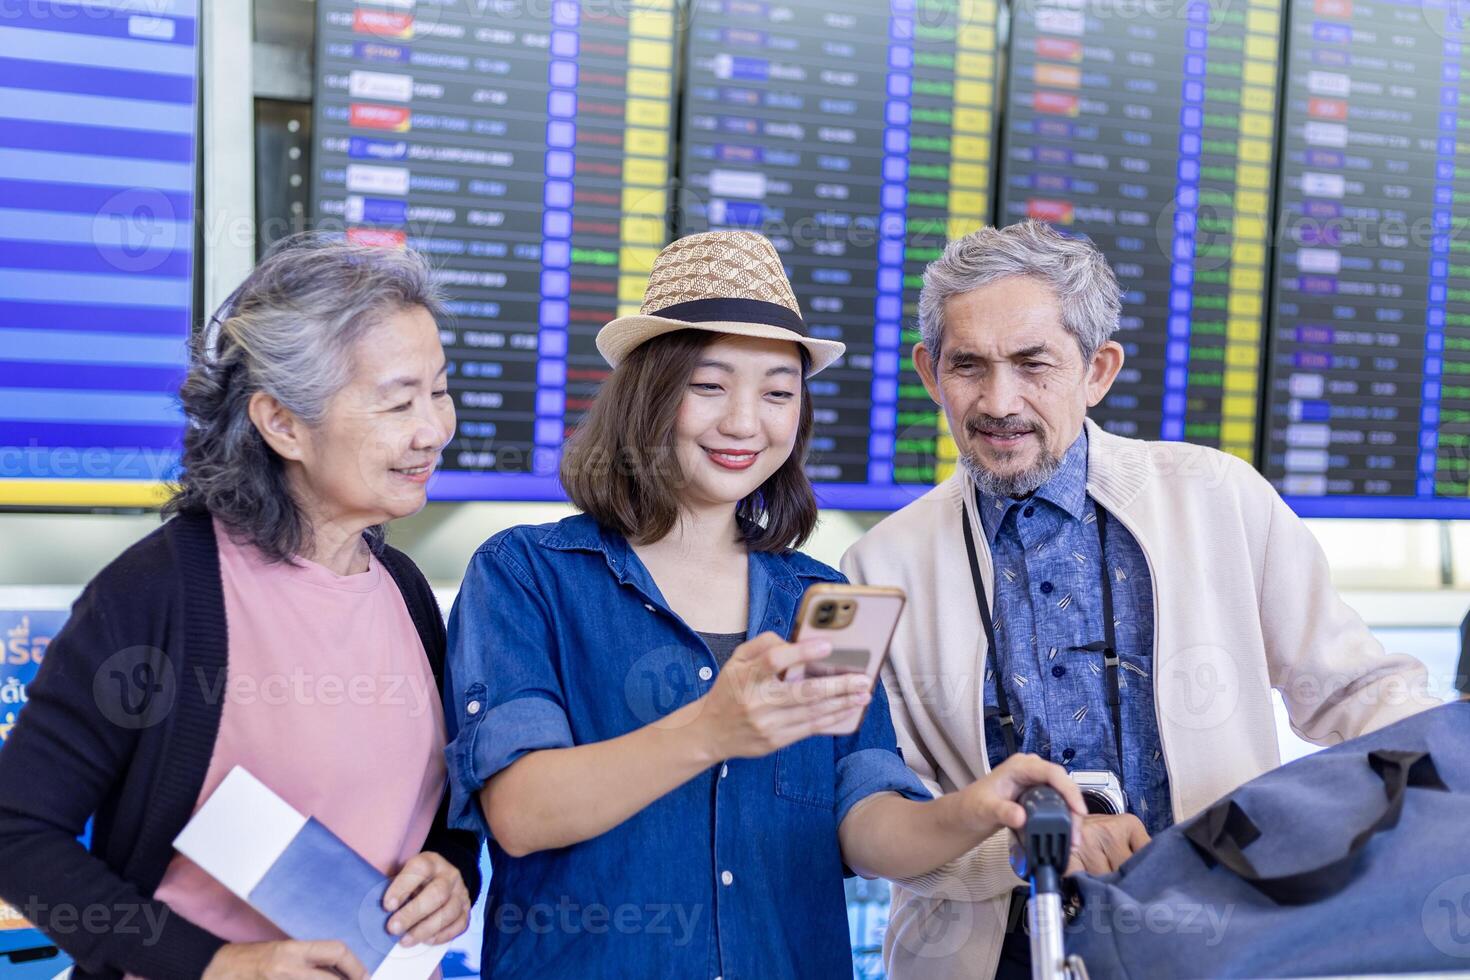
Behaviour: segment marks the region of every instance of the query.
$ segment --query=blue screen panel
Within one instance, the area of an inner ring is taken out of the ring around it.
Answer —
[[[91,0],[83,4],[33,0],[0,21],[0,506],[129,506],[156,503],[179,457],[182,416],[175,396],[186,369],[193,292],[198,0]]]

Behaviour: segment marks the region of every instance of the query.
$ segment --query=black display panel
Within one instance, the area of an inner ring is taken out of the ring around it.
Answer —
[[[450,321],[442,326],[460,425],[430,489],[440,499],[558,499],[563,495],[556,475],[561,445],[607,370],[592,341],[600,325],[638,304],[654,256],[667,239],[675,26],[673,0],[641,0],[631,5],[601,5],[559,0],[493,17],[476,1],[380,4],[319,0],[313,210],[318,226],[357,241],[416,248],[429,256],[452,296]]]
[[[1109,431],[1142,438],[1192,441],[1220,448],[1248,460],[1253,459],[1267,258],[1266,254],[1281,16],[1277,0],[1185,0],[1159,5],[1041,0],[1014,8],[998,224],[1008,224],[1030,217],[1048,221],[1066,233],[1088,237],[1108,256],[1124,291],[1122,326],[1115,338],[1126,348],[1126,364],[1112,392],[1091,414]]]
[[[896,0],[889,2],[830,0],[783,4],[744,0],[692,0],[682,129],[680,234],[722,228],[747,228],[771,237],[783,258],[812,335],[846,342],[848,355],[812,382],[819,424],[808,469],[825,506],[884,509],[900,506],[954,471],[954,446],[912,368],[909,351],[918,338],[914,313],[922,268],[953,238],[989,222],[996,65],[996,6],[992,0]]]
[[[1470,175],[1464,164],[1470,116],[1462,106],[1463,27],[1454,4],[1377,0],[1293,0],[1282,146],[1282,177],[1270,367],[1266,473],[1298,513],[1311,516],[1470,517],[1470,236],[1466,236]]]

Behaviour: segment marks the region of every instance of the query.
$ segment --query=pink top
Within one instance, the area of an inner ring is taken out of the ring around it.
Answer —
[[[375,558],[367,572],[343,577],[316,563],[268,564],[253,546],[233,542],[216,521],[228,635],[228,675],[218,737],[196,810],[236,764],[244,766],[298,811],[318,819],[383,873],[392,874],[421,850],[445,787],[445,731],[441,704],[424,648],[396,583]],[[182,855],[175,854],[154,896],[185,918],[231,942],[284,940],[280,931]]]

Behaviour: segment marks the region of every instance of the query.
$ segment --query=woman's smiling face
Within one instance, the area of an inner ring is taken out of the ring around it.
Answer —
[[[363,336],[353,351],[353,373],[350,382],[329,401],[325,418],[316,427],[301,426],[293,458],[300,465],[293,482],[318,516],[336,520],[380,523],[414,514],[426,503],[428,485],[441,451],[455,432],[455,408],[447,390],[447,366],[434,317],[421,306],[395,311]]]
[[[802,362],[798,346],[794,342],[718,334],[703,350],[688,381],[675,421],[675,447],[684,478],[684,506],[733,505],[754,493],[790,458],[801,424]]]

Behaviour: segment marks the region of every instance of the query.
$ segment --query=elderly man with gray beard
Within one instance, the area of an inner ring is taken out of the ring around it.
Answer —
[[[1268,483],[1243,460],[1206,447],[1129,439],[1105,432],[1085,416],[1107,395],[1124,362],[1124,349],[1111,338],[1120,316],[1120,289],[1103,256],[1091,243],[1028,222],[959,238],[925,272],[914,364],[953,432],[961,464],[954,476],[876,526],[847,553],[843,568],[854,582],[903,587],[911,598],[883,674],[900,746],[908,762],[936,796],[966,786],[1014,752],[1033,752],[1065,766],[1098,804],[1070,870],[1107,874],[1160,831],[1279,763],[1271,689],[1281,691],[1295,732],[1323,746],[1351,738],[1429,707],[1423,666],[1410,657],[1389,655],[1333,590],[1323,550]],[[896,882],[883,958],[894,980],[1030,976],[1020,880],[1010,870],[1004,832],[933,873]]]

